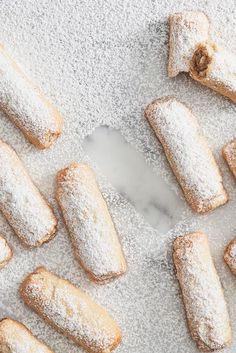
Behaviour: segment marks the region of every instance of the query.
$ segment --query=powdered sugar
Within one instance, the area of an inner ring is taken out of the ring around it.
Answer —
[[[55,192],[55,177],[57,172],[73,161],[86,161],[95,169],[101,191],[107,203],[123,245],[128,265],[127,274],[104,286],[99,286],[90,281],[73,256],[68,234],[58,213],[59,229],[55,239],[39,248],[29,251],[23,247],[4,218],[0,216],[0,231],[13,247],[15,257],[0,273],[0,315],[13,317],[29,326],[35,335],[44,341],[57,353],[85,353],[49,326],[20,301],[18,287],[23,278],[37,266],[46,265],[49,269],[70,280],[89,294],[109,311],[122,328],[123,342],[115,352],[120,353],[166,352],[197,353],[197,349],[190,336],[182,303],[182,298],[172,266],[171,248],[174,237],[200,228],[207,233],[214,260],[223,285],[227,302],[229,306],[234,335],[236,331],[236,307],[235,303],[236,281],[223,261],[224,246],[235,236],[236,222],[236,194],[235,181],[221,155],[221,148],[234,137],[236,129],[236,106],[224,97],[182,75],[170,80],[167,76],[168,48],[168,15],[186,10],[203,11],[208,15],[213,25],[214,35],[219,34],[221,43],[227,43],[229,50],[236,51],[235,31],[236,25],[236,12],[235,1],[177,0],[162,1],[154,0],[78,1],[36,0],[2,0],[0,15],[1,41],[14,59],[20,63],[28,77],[41,86],[43,92],[58,107],[65,119],[65,129],[58,141],[49,150],[39,151],[25,141],[22,135],[3,114],[0,118],[0,137],[14,147],[36,184],[57,211]],[[181,198],[182,193],[167,162],[160,144],[143,115],[143,110],[154,98],[172,94],[188,105],[197,117],[222,172],[226,188],[229,193],[230,201],[205,217],[191,213],[189,206],[185,204],[184,221],[167,234],[150,227],[129,203],[127,199],[106,180],[93,160],[88,160],[82,148],[83,139],[97,126],[105,124],[120,130],[125,139],[143,154],[153,171]],[[235,353],[236,339],[226,353]]]
[[[172,77],[176,76],[179,72],[188,72],[190,68],[190,62],[195,49],[198,44],[204,42],[208,39],[209,29],[209,22],[207,17],[204,13],[200,12],[190,11],[183,11],[185,12],[178,13],[171,15],[169,19],[170,28],[169,47],[170,45],[169,58],[169,64],[168,68],[169,76]]]
[[[221,48],[215,44],[206,44],[202,43],[204,44],[199,45],[198,49],[195,51],[191,65],[190,75],[195,79],[201,83],[232,99],[233,102],[236,102],[236,59],[236,55],[229,51],[225,49]]]
[[[225,85],[225,88],[232,92],[235,92],[235,96],[236,94],[236,55],[229,51],[218,47],[214,54],[212,60],[212,64],[210,65],[209,72],[209,77],[208,75],[209,80],[213,80],[220,83]]]
[[[184,191],[186,197],[193,208],[201,212],[207,210],[207,204],[214,203],[214,199],[220,199],[219,204],[225,203],[227,199],[222,184],[222,179],[217,166],[214,160],[213,156],[201,134],[200,129],[195,118],[185,106],[173,98],[165,98],[154,102],[146,109],[146,114],[153,128],[164,147],[168,159]]]
[[[102,281],[111,279],[124,273],[126,269],[126,265],[116,231],[105,202],[102,197],[98,188],[95,177],[92,170],[86,164],[72,164],[66,169],[61,171],[58,177],[58,181],[57,198],[62,209],[63,215],[70,233],[77,257],[82,266],[98,281]]]
[[[0,48],[0,108],[9,115],[11,119],[28,137],[32,141],[41,147],[48,147],[57,137],[61,133],[61,123],[59,115],[56,111],[37,90],[34,86],[30,84],[20,71],[18,67],[11,60],[5,52],[4,54],[4,49]]]
[[[98,305],[87,295],[70,283],[62,279],[40,267],[23,285],[21,291],[23,297],[28,304],[53,325],[65,334],[72,338],[76,343],[88,348],[91,352],[105,353],[109,353],[116,341],[119,342],[119,338],[120,332],[118,327],[106,311]]]
[[[5,319],[0,322],[0,349],[2,353],[53,353],[48,347],[39,341],[32,335],[25,326],[20,323],[10,319]]]
[[[219,279],[215,270],[210,253],[207,239],[205,234],[199,233],[195,233],[178,238],[175,242],[173,255],[177,271],[177,275],[181,286],[188,320],[192,336],[197,342],[201,350],[211,350],[220,349],[231,343],[231,330],[229,322],[229,317],[226,304]]]
[[[54,234],[56,230],[56,226],[57,222],[52,211],[37,189],[34,185],[16,154],[8,145],[0,141],[0,209],[7,219],[19,237],[29,246],[37,246],[50,239]]]

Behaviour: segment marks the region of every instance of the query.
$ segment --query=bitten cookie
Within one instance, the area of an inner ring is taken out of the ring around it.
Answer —
[[[193,339],[200,350],[208,352],[218,350],[230,345],[232,336],[228,312],[221,284],[218,276],[211,256],[207,236],[203,233],[197,232],[181,236],[176,238],[173,244],[173,258],[177,273],[177,277],[182,291],[183,300],[186,312],[189,328]]]
[[[68,281],[59,277],[41,266],[32,273],[28,275],[21,285],[20,290],[21,295],[26,304],[28,305],[38,314],[56,329],[90,352],[95,353],[108,353],[117,347],[121,340],[121,332],[117,324],[105,310],[101,306],[96,303],[85,293]]]
[[[106,203],[98,187],[94,172],[88,165],[84,164],[73,163],[68,167],[60,171],[57,176],[57,199],[62,211],[64,219],[70,234],[75,251],[76,257],[81,265],[93,280],[99,283],[104,283],[123,274],[126,270],[126,263],[114,224],[111,217]]]
[[[15,62],[11,59],[2,46],[0,46],[0,108],[23,133],[30,142],[40,149],[49,147],[58,137],[61,134],[63,123],[62,117],[46,98],[25,76]]]
[[[224,158],[228,164],[229,167],[231,171],[235,178],[236,178],[236,139],[234,139],[234,140],[227,144],[223,147],[222,152]]]
[[[224,253],[224,259],[226,263],[229,267],[233,274],[236,275],[236,238],[232,239],[226,247]]]
[[[57,221],[52,210],[32,181],[22,163],[13,149],[8,145],[0,140],[0,209],[18,236],[27,246],[32,247],[39,246],[43,243],[48,241],[55,236],[57,225]]]
[[[183,191],[187,201],[194,211],[202,213],[215,209],[217,207],[226,203],[228,199],[227,194],[223,186],[221,174],[212,153],[209,148],[200,130],[200,128],[195,118],[189,109],[183,104],[171,97],[164,97],[154,101],[145,109],[145,115],[156,134],[163,147],[165,154],[172,169]]]
[[[198,45],[193,55],[191,62],[190,76],[197,81],[206,86],[231,99],[236,104],[236,55],[224,49],[219,47],[213,43],[203,43]]]
[[[181,72],[189,72],[190,66],[190,62],[195,49],[198,44],[204,42],[208,39],[209,31],[209,22],[207,16],[203,12],[195,11],[183,11],[185,12],[176,13],[170,16],[169,17],[169,52],[168,73],[169,77],[174,77]]]
[[[49,348],[35,337],[33,335],[29,329],[21,323],[17,321],[13,320],[9,318],[6,318],[0,321],[0,352],[3,353],[54,353]]]
[[[13,255],[12,251],[6,240],[1,236],[0,237],[0,269],[4,267],[11,259]]]

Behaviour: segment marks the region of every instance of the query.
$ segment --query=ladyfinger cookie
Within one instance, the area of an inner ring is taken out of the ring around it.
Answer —
[[[234,139],[234,140],[224,146],[222,150],[222,154],[224,158],[228,164],[229,167],[231,171],[235,178],[236,178],[236,139]]]
[[[45,344],[40,341],[35,337],[33,335],[29,329],[21,323],[17,321],[13,320],[9,318],[6,318],[0,321],[0,352],[3,353],[53,353],[53,351],[48,348]]]
[[[40,149],[49,147],[57,138],[61,134],[63,122],[61,115],[59,113],[46,98],[25,76],[17,65],[6,52],[2,46],[0,46],[0,108],[24,134],[28,140]]]
[[[203,43],[198,45],[193,55],[191,62],[190,76],[195,80],[206,86],[231,99],[236,104],[236,55],[224,49],[219,47],[213,43]]]
[[[84,164],[73,163],[66,168],[60,171],[57,176],[57,192],[56,196],[62,211],[65,222],[70,234],[75,251],[76,257],[80,264],[94,281],[100,283],[104,283],[114,278],[123,274],[126,270],[126,263],[114,224],[108,210],[107,204],[103,198],[98,186],[93,170],[88,165]]]
[[[6,240],[1,236],[0,237],[0,269],[4,267],[11,259],[13,255],[12,251]]]
[[[192,337],[200,350],[208,352],[222,349],[231,344],[231,330],[228,312],[221,284],[212,259],[210,251],[207,236],[203,233],[197,232],[181,236],[176,238],[173,245],[173,258],[177,273],[177,277],[182,291],[183,300],[189,327]]]
[[[224,259],[226,263],[234,275],[236,275],[236,238],[233,238],[226,247],[224,253]]]
[[[187,201],[194,211],[202,213],[215,209],[217,207],[226,203],[228,198],[222,183],[222,178],[219,169],[213,156],[205,140],[200,131],[199,125],[190,110],[183,104],[171,97],[165,97],[154,101],[145,109],[145,115],[156,134],[163,147],[165,154],[172,169],[183,191]]]
[[[204,42],[208,39],[209,29],[209,22],[207,16],[203,12],[195,11],[183,11],[185,12],[176,13],[170,16],[169,17],[169,52],[168,73],[169,77],[174,77],[181,72],[189,72],[190,66],[190,62],[195,49],[198,44]]]
[[[18,236],[27,246],[32,247],[39,246],[43,243],[48,241],[55,236],[57,221],[52,210],[33,183],[22,163],[13,149],[4,142],[0,141],[0,210],[6,218]]]
[[[105,310],[101,306],[96,303],[85,293],[68,281],[59,277],[41,266],[32,273],[28,275],[21,285],[20,292],[23,299],[33,310],[57,330],[65,335],[76,343],[92,353],[108,353],[117,347],[121,340],[121,332],[117,324]]]

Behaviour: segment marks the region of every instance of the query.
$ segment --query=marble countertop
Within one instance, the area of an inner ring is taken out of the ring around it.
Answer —
[[[223,262],[224,245],[236,235],[236,189],[234,180],[221,156],[221,147],[236,135],[236,105],[225,98],[198,84],[185,75],[180,75],[174,79],[169,79],[167,75],[168,41],[168,17],[171,13],[186,10],[203,10],[212,21],[212,36],[235,52],[236,9],[234,0],[179,0],[130,0],[69,0],[65,1],[53,0],[0,0],[0,41],[32,80],[37,84],[60,111],[65,121],[63,134],[49,150],[39,151],[29,144],[4,114],[0,114],[0,138],[12,145],[26,166],[33,180],[54,208],[59,224],[57,235],[54,240],[37,249],[29,250],[22,245],[2,215],[0,215],[0,232],[10,243],[14,252],[13,260],[0,272],[0,318],[10,316],[26,324],[36,336],[43,340],[57,353],[78,353],[83,351],[54,330],[23,304],[17,291],[24,276],[41,265],[68,279],[87,292],[110,312],[122,328],[123,340],[116,353],[198,353],[197,349],[189,335],[181,295],[172,262],[172,242],[175,237],[193,230],[202,230],[208,234],[212,253],[223,287],[229,310],[234,336],[236,331],[236,279]],[[87,161],[95,169],[101,191],[107,203],[119,235],[128,264],[128,271],[126,275],[107,285],[99,286],[91,282],[75,260],[71,244],[55,199],[55,178],[57,171],[73,161]],[[172,95],[189,106],[198,120],[221,169],[225,186],[229,194],[229,203],[206,215],[196,215],[190,210],[167,162],[160,144],[144,117],[144,109],[152,100],[167,95]],[[234,353],[236,348],[235,337],[232,346],[224,352]]]
[[[126,141],[118,130],[104,126],[100,126],[90,135],[85,138],[83,145],[84,150],[98,167],[106,178],[121,195],[128,200],[135,209],[150,225],[161,233],[166,233],[176,225],[181,219],[183,215],[185,207],[183,198],[179,195],[167,184],[162,176],[155,173],[147,162],[142,154],[136,150],[134,146]]]

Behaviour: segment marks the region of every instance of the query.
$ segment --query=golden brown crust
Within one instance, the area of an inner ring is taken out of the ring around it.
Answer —
[[[60,332],[91,353],[109,353],[118,346],[122,338],[121,331],[115,322],[103,308],[97,304],[86,294],[67,280],[61,278],[48,271],[43,267],[39,267],[32,273],[27,276],[20,286],[20,294],[24,301],[29,306],[50,325]],[[99,321],[99,326],[96,325]]]
[[[157,137],[161,143],[163,147],[165,154],[174,174],[182,189],[185,197],[187,201],[191,207],[195,212],[201,213],[205,213],[211,211],[220,206],[224,204],[228,201],[228,196],[222,184],[221,185],[221,191],[216,195],[210,198],[200,199],[196,194],[194,188],[189,187],[189,186],[183,171],[178,167],[177,162],[173,156],[173,152],[171,148],[167,142],[163,133],[158,125],[156,121],[156,112],[163,107],[165,103],[178,105],[186,108],[185,114],[186,116],[186,125],[188,120],[190,124],[193,119],[191,112],[186,106],[185,104],[179,102],[173,97],[167,96],[155,100],[148,105],[144,113],[146,118],[155,132]],[[208,146],[203,137],[199,133],[199,140],[204,148],[203,147],[204,153],[208,158],[210,162],[211,168],[215,171],[215,175],[218,175],[219,183],[222,183],[222,180],[220,172],[215,160]],[[186,152],[188,148],[186,145]],[[183,125],[183,130],[185,127]]]
[[[190,332],[193,339],[201,351],[209,352],[218,350],[230,345],[232,336],[227,309],[221,285],[211,257],[207,236],[201,232],[196,232],[177,237],[173,243],[173,260],[175,265],[184,303]]]
[[[21,323],[15,320],[9,318],[5,318],[0,321],[0,353],[22,353],[24,350],[24,353],[52,353],[54,352],[48,348],[44,343],[37,339],[27,327]]]
[[[87,273],[91,280],[99,284],[105,284],[119,277],[125,273],[127,269],[125,258],[119,242],[117,233],[107,207],[107,205],[100,191],[96,181],[96,177],[93,171],[88,165],[74,162],[67,167],[61,170],[57,174],[57,186],[56,197],[62,211],[63,218],[69,232],[76,258],[80,265]],[[104,220],[103,225],[100,229],[100,241],[98,242],[93,238],[97,232],[99,225],[88,215],[85,221],[82,215],[85,211],[89,213],[93,212],[95,217]],[[84,222],[90,227],[90,232],[81,240],[86,227],[86,224],[84,229],[83,227]],[[90,262],[91,257],[95,258],[95,251],[100,253],[97,259],[97,263]],[[110,254],[103,251],[109,244],[110,248]],[[81,197],[85,200],[82,206],[79,200]],[[75,206],[78,212],[72,215]],[[71,202],[75,202],[74,207],[71,208]],[[84,174],[79,178],[77,173]],[[103,228],[105,224],[107,225],[105,231]],[[67,197],[67,201],[65,201],[65,194]],[[81,242],[85,247],[80,246]],[[89,198],[90,202],[86,203]],[[103,265],[107,262],[107,266]]]
[[[229,167],[234,177],[236,178],[236,138],[229,143],[224,146],[222,150],[222,153],[223,157],[228,164]]]

